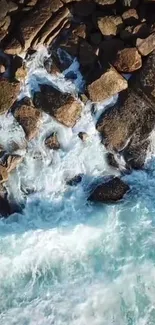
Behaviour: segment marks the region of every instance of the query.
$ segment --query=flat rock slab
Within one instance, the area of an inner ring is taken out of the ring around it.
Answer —
[[[9,80],[4,79],[0,79],[0,114],[2,114],[9,110],[15,101],[19,92],[20,88],[20,84],[19,83],[11,82],[7,81]]]
[[[63,124],[68,127],[73,127],[78,119],[80,118],[82,108],[81,103],[76,100],[71,94],[67,93],[63,93],[49,85],[40,85],[40,87],[41,91],[34,94],[34,104],[36,107],[41,109],[53,117],[59,122]]]
[[[148,37],[144,39],[138,38],[136,42],[136,46],[138,50],[141,55],[146,56],[154,50],[155,50],[155,33],[152,33],[152,34],[148,36]]]
[[[103,183],[95,188],[89,197],[88,200],[96,202],[109,203],[116,202],[122,199],[124,196],[129,190],[130,189],[129,186],[125,183],[119,178],[117,177],[115,177],[110,180],[104,183]]]
[[[128,82],[117,72],[115,68],[111,67],[106,71],[106,72],[101,75],[101,77],[90,84],[87,89],[90,100],[94,102],[99,102],[103,101],[108,98],[120,92],[128,87]]]

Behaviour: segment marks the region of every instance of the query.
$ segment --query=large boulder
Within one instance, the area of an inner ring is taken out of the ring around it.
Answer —
[[[155,103],[155,84],[154,80],[155,76],[155,51],[153,51],[147,58],[143,65],[142,69],[139,72],[135,77],[136,81],[135,83],[135,80],[133,86],[135,87],[136,91],[140,92],[140,94],[143,93],[152,101]]]
[[[141,68],[142,64],[142,62],[141,55],[140,55],[135,47],[131,47],[133,48],[126,48],[118,52],[117,58],[116,59],[114,63],[115,68],[119,71],[119,72],[130,73]]]
[[[124,90],[128,87],[128,84],[126,80],[117,72],[115,68],[111,66],[106,72],[101,75],[101,77],[96,80],[89,85],[87,89],[89,98],[94,102],[98,102],[103,101],[108,98]]]
[[[122,199],[124,196],[129,190],[130,189],[128,185],[121,180],[120,178],[116,177],[113,178],[99,185],[93,190],[88,199],[88,200],[92,201],[97,202],[109,203],[116,202]]]
[[[146,56],[154,50],[155,50],[155,33],[152,33],[152,34],[148,36],[148,37],[144,39],[138,38],[136,42],[136,45],[138,50],[141,55]]]
[[[0,79],[0,114],[2,114],[6,112],[12,106],[16,99],[20,89],[20,84],[16,82],[10,82],[6,79]]]
[[[37,135],[41,121],[42,113],[40,110],[35,108],[32,104],[29,99],[25,98],[22,101],[18,102],[16,109],[14,111],[14,116],[17,121],[22,127],[25,133],[27,139],[30,140],[34,138]]]
[[[111,108],[105,110],[99,119],[96,126],[98,131],[102,134],[103,141],[107,148],[118,152],[123,150],[123,149],[127,144],[129,140],[133,137],[134,133],[139,131],[142,138],[148,136],[152,130],[155,124],[155,114],[152,105],[148,102],[146,100],[144,96],[140,96],[133,90],[129,89],[126,93],[121,96],[116,104]]]
[[[53,117],[59,122],[63,124],[68,127],[73,127],[78,119],[79,119],[81,114],[82,108],[81,103],[72,96],[71,94],[67,93],[63,93],[51,86],[47,85],[40,85],[40,92],[36,92],[34,95],[34,104],[36,107],[41,109]]]
[[[119,16],[107,16],[103,17],[99,17],[98,20],[98,27],[103,35],[103,36],[107,37],[111,37],[115,36],[119,33],[123,26],[123,22],[121,17]]]
[[[146,99],[145,95],[141,94],[142,95],[137,94],[134,90],[129,89],[126,93],[121,95],[117,103],[113,107],[108,109],[102,114],[97,123],[97,128],[100,133],[102,137],[103,142],[109,151],[119,152],[123,156],[129,167],[136,168],[140,168],[144,165],[147,150],[149,142],[149,136],[155,125],[155,114],[153,105],[148,101]]]

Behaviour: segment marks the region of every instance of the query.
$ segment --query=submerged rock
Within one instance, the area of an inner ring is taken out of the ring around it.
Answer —
[[[54,131],[51,135],[46,138],[45,143],[46,147],[50,148],[48,149],[58,150],[60,148],[60,144],[57,137],[57,133],[55,132]]]
[[[122,199],[124,196],[129,190],[130,189],[128,185],[121,180],[120,178],[116,177],[115,177],[110,180],[97,186],[92,192],[89,197],[88,200],[98,202],[109,203],[116,202]]]
[[[66,185],[75,186],[82,181],[82,175],[80,174],[75,176],[74,177],[66,182],[68,184]]]
[[[41,109],[53,117],[59,122],[63,124],[68,127],[73,127],[78,119],[79,119],[81,114],[82,108],[81,103],[74,98],[71,94],[67,93],[63,93],[51,86],[47,85],[40,85],[40,87],[41,91],[34,94],[34,103],[36,107]]]

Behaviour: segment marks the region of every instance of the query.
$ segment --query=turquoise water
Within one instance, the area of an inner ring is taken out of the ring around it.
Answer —
[[[154,325],[155,321],[155,201],[154,160],[149,164],[146,170],[137,172],[124,176],[124,181],[130,185],[131,191],[119,204],[111,205],[93,204],[86,202],[90,186],[97,177],[116,173],[107,166],[105,159],[105,148],[101,145],[98,133],[95,129],[95,121],[91,114],[90,104],[84,108],[83,116],[72,131],[60,125],[44,114],[39,136],[29,143],[24,161],[10,177],[7,187],[11,198],[18,202],[24,202],[25,198],[22,189],[34,189],[34,193],[29,196],[23,214],[15,214],[6,220],[0,220],[0,325],[150,325]],[[23,132],[20,126],[13,120],[12,116],[2,116],[0,122],[3,126],[0,130],[0,141],[9,147],[12,140],[22,143],[24,138]],[[43,141],[48,132],[53,130],[57,130],[62,149],[58,152],[50,152],[43,146]],[[79,173],[84,173],[83,181],[75,187],[68,187],[65,180]],[[90,139],[84,145],[77,136],[78,131],[87,131]],[[62,76],[54,80],[60,85],[75,90],[72,84],[63,84]],[[38,70],[34,66],[34,74],[31,69],[31,78],[28,83],[35,84],[35,74],[38,79]],[[98,112],[105,108],[105,104],[97,107]],[[39,69],[39,73],[44,75],[44,71]]]

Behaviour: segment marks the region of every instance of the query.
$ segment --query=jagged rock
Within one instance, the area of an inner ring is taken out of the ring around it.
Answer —
[[[13,54],[20,54],[22,47],[25,51],[26,50],[30,47],[33,40],[44,25],[51,17],[53,13],[54,13],[61,8],[63,4],[60,0],[46,0],[43,2],[39,0],[37,4],[32,11],[29,12],[21,22],[19,26],[20,30],[21,45],[14,37],[13,37],[11,41],[8,44],[5,49],[6,53]]]
[[[17,121],[22,127],[25,133],[27,139],[30,140],[34,138],[37,134],[41,123],[41,119],[42,115],[41,111],[32,106],[32,105],[29,100],[27,100],[26,98],[19,102],[15,110],[14,111],[14,116]]]
[[[4,113],[12,106],[16,99],[20,89],[20,84],[16,82],[9,82],[8,80],[4,79],[0,79],[0,114],[2,114]]]
[[[136,44],[136,46],[138,50],[141,55],[146,56],[154,50],[155,50],[155,33],[154,33],[147,37],[148,38],[142,39],[138,38]]]
[[[136,48],[135,47],[133,48],[126,48],[118,52],[118,54],[116,60],[114,64],[115,67],[119,72],[130,73],[141,68],[142,64],[142,60],[141,56],[138,52]]]
[[[68,127],[73,127],[79,118],[81,114],[82,107],[81,105],[71,94],[67,93],[62,93],[58,90],[48,85],[40,85],[40,87],[41,91],[34,94],[34,102],[35,106],[41,109],[53,117],[59,122],[63,124]]]
[[[80,174],[75,176],[74,177],[66,182],[68,184],[66,185],[75,186],[82,181],[82,175]]]
[[[56,150],[60,149],[60,144],[57,137],[57,133],[55,132],[54,132],[49,136],[47,137],[45,141],[45,145],[50,149]]]
[[[72,35],[78,37],[80,37],[84,39],[86,38],[86,25],[83,23],[81,23],[81,24],[75,27],[72,31]]]
[[[79,132],[78,137],[79,135],[79,137],[84,143],[88,138],[88,134],[85,132]]]
[[[120,178],[116,177],[115,177],[107,181],[97,186],[93,191],[89,197],[88,200],[98,202],[109,203],[116,202],[122,199],[124,196],[129,190],[130,189],[128,185],[121,180]]]
[[[123,22],[121,17],[119,16],[104,16],[106,17],[102,17],[98,18],[98,26],[100,30],[104,37],[105,36],[112,37],[117,35],[123,27]]]
[[[95,9],[95,2],[91,0],[87,1],[83,0],[83,1],[78,2],[74,4],[73,11],[74,9],[74,14],[79,16],[86,17],[92,14]]]
[[[0,166],[2,166],[6,169],[7,173],[9,173],[13,170],[22,162],[23,158],[22,156],[16,155],[5,154],[2,158],[2,160]]]
[[[130,9],[126,11],[122,14],[122,18],[126,25],[132,25],[137,24],[137,22],[139,19],[136,9]]]
[[[136,76],[136,78],[135,89],[141,93],[145,93],[147,97],[155,103],[155,84],[154,80],[155,72],[155,49],[147,58],[143,64],[142,68]]]
[[[113,107],[108,109],[102,114],[97,123],[97,130],[101,133],[103,142],[109,151],[121,152],[124,156],[125,160],[127,157],[127,153],[130,159],[126,159],[129,165],[131,159],[132,163],[132,168],[136,159],[139,154],[139,162],[141,159],[141,166],[142,164],[142,159],[144,164],[144,149],[142,158],[141,152],[141,148],[143,144],[147,140],[155,125],[155,117],[154,108],[152,104],[147,101],[145,95],[141,94],[142,95],[137,94],[134,90],[130,89],[126,93],[121,95],[118,101]],[[137,156],[134,155],[135,148],[137,148]],[[140,150],[138,152],[138,146]],[[146,156],[146,149],[145,154]]]
[[[90,84],[87,89],[89,98],[94,102],[99,102],[104,100],[120,92],[128,87],[128,84],[126,80],[112,67],[110,67],[106,72],[101,75],[101,77]]]
[[[61,24],[66,17],[69,17],[70,13],[69,9],[67,8],[63,8],[62,7],[55,17],[51,17],[46,23],[41,30],[39,34],[40,34],[39,37],[38,44],[42,44],[46,43],[46,39],[55,31],[53,30],[57,30],[57,35],[61,28]],[[33,47],[33,43],[32,41],[32,45]]]
[[[8,175],[9,177],[8,173],[7,168],[1,164],[0,165],[0,183],[3,183],[7,181],[8,179]]]

